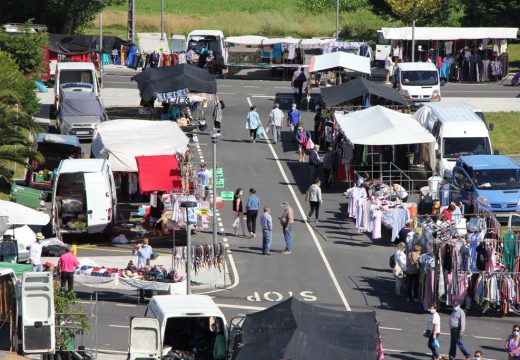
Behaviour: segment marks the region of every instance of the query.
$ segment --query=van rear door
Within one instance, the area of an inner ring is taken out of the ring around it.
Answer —
[[[87,223],[89,232],[91,231],[98,232],[100,227],[106,226],[109,222],[108,217],[111,210],[111,194],[103,175],[105,174],[101,173],[84,173],[85,184],[87,203]]]
[[[23,274],[21,290],[22,326],[22,346],[23,352],[28,354],[47,353],[53,353],[55,350],[55,323],[54,294],[52,276],[51,272],[33,272]]]
[[[162,343],[159,319],[152,318],[132,317],[130,323],[129,349],[128,360],[143,359],[159,359],[162,354]]]

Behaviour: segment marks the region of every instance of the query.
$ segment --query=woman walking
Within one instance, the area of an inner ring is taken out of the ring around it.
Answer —
[[[395,263],[393,274],[395,278],[395,292],[397,296],[401,295],[401,290],[403,286],[404,282],[404,274],[406,271],[406,266],[407,264],[405,250],[405,243],[399,243],[396,251],[394,255],[394,259]]]
[[[242,198],[243,192],[242,188],[238,188],[235,192],[233,201],[233,205],[232,209],[235,214],[235,219],[233,225],[235,232],[235,236],[239,236],[239,227],[242,231],[242,236],[246,236],[245,225],[243,210],[243,203]]]
[[[428,310],[430,314],[428,318],[425,334],[424,333],[425,337],[428,337],[428,347],[432,352],[432,359],[437,360],[442,359],[440,355],[440,346],[438,338],[439,338],[441,331],[441,326],[440,317],[436,310],[436,304],[431,304]]]
[[[412,297],[412,289],[413,291],[413,300],[418,303],[419,299],[419,291],[418,293],[419,285],[420,256],[421,246],[416,244],[413,249],[407,256],[406,276],[407,282],[407,301],[411,301]]]
[[[310,211],[308,215],[307,221],[310,222],[313,214],[315,214],[315,221],[319,223],[319,211],[320,205],[322,201],[321,188],[320,189],[321,184],[321,180],[318,178],[316,178],[315,182],[309,187],[306,194],[306,198],[310,205]]]
[[[304,128],[302,124],[299,124],[296,132],[295,135],[296,140],[298,144],[298,150],[299,162],[304,162],[305,160],[305,154],[307,141],[310,140],[310,132]]]
[[[246,206],[247,216],[247,226],[249,233],[249,237],[256,237],[256,223],[259,207],[260,209],[260,201],[256,194],[256,190],[253,188],[250,189],[250,194],[247,200]]]
[[[249,129],[250,135],[250,142],[254,143],[256,142],[257,130],[261,125],[260,118],[258,113],[256,110],[256,106],[252,105],[254,106],[251,106],[246,118],[246,128]]]

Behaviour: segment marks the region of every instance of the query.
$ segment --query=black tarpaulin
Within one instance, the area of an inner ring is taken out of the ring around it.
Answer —
[[[87,54],[95,51],[99,51],[99,43],[100,39],[99,36],[93,35],[76,35],[54,34],[49,34],[48,41],[48,49],[53,52],[65,55],[78,55]],[[116,36],[103,36],[103,52],[107,53],[111,53],[114,48],[118,48],[122,45],[129,46],[133,44]]]
[[[86,98],[82,99],[63,99],[60,105],[59,113],[61,117],[72,116],[95,116],[104,117],[104,112],[103,107],[98,99],[89,99]]]
[[[195,66],[186,64],[175,65],[177,66],[168,67],[150,68],[132,77],[132,81],[136,81],[143,101],[149,101],[153,99],[157,93],[165,93],[185,89],[189,89],[190,92],[199,92],[212,94],[216,94],[217,88],[216,77],[210,74],[207,70],[199,68]]]
[[[337,106],[338,105],[359,97],[370,94],[389,100],[398,104],[409,105],[409,102],[402,97],[399,92],[392,88],[363,78],[356,78],[340,85],[323,88],[321,90],[322,99],[327,107]]]
[[[375,359],[377,354],[378,331],[374,312],[363,313],[331,310],[306,303],[295,298],[291,298],[283,302],[263,311],[246,316],[242,328],[242,345],[235,360],[269,360],[292,359],[297,360],[334,359]]]

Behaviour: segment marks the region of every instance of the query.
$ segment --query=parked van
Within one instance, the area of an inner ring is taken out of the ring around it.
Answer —
[[[431,170],[439,173],[442,177],[450,179],[452,175],[451,172],[458,158],[464,155],[491,155],[492,151],[488,128],[482,119],[476,114],[474,109],[468,105],[463,103],[453,102],[448,103],[442,102],[425,104],[418,110],[414,116],[436,139],[436,143],[432,146],[426,147],[427,155],[426,153],[427,165]]]
[[[520,210],[520,166],[507,156],[501,155],[476,155],[472,156],[461,156],[453,169],[453,177],[452,181],[455,192],[452,199],[457,202],[461,201],[465,205],[466,213],[473,213],[478,210],[482,209],[493,212],[499,221],[503,222],[507,222],[511,214],[518,214]]]
[[[187,39],[188,49],[193,46],[202,46],[212,51],[213,55],[215,59],[215,63],[221,64],[223,66],[228,63],[228,53],[224,43],[225,38],[223,32],[219,30],[195,30],[188,34]]]
[[[412,63],[398,63],[394,71],[394,88],[399,91],[404,98],[411,101],[413,105],[419,105],[424,102],[441,101],[440,80],[438,70],[433,63],[428,63],[414,62]]]
[[[205,295],[158,295],[152,297],[145,313],[145,318],[133,318],[130,323],[129,360],[140,358],[157,359],[166,347],[176,350],[191,352],[196,352],[196,358],[218,360],[223,360],[227,358],[226,349],[228,337],[228,330],[225,316],[210,297]],[[145,336],[151,340],[143,344],[142,340]],[[159,338],[160,341],[152,340]]]
[[[75,159],[71,160],[63,160],[58,168],[53,187],[52,204],[52,214],[54,229],[58,236],[71,233],[100,233],[109,229],[115,220],[117,202],[115,185],[111,167],[106,159]]]
[[[75,84],[68,89],[71,91],[82,91],[93,92],[98,98],[100,94],[99,81],[97,72],[93,63],[89,62],[61,62],[57,64],[54,87],[55,100],[54,103],[54,112],[58,111],[61,98],[61,93],[65,88],[61,85],[68,84]],[[83,86],[80,84],[88,84],[92,86]]]

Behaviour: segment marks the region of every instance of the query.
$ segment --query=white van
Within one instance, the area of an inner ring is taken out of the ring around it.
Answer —
[[[80,92],[93,92],[98,99],[100,94],[98,74],[93,63],[89,62],[61,62],[57,64],[54,87],[55,100],[54,103],[54,110],[58,112],[61,99],[61,92],[65,91]]]
[[[437,171],[443,178],[451,178],[452,174],[452,170],[458,158],[464,155],[492,155],[492,151],[488,128],[472,107],[464,103],[458,102],[440,103],[429,103],[425,104],[416,112],[414,116],[419,123],[429,131],[436,139],[436,143],[432,146],[426,147],[427,155],[426,153],[427,164],[432,171]]]
[[[198,43],[202,44],[206,47],[213,52],[214,56],[217,60],[219,55],[222,56],[223,65],[228,63],[228,56],[227,49],[224,45],[225,38],[223,32],[219,30],[194,30],[187,35],[187,41],[188,47]]]
[[[111,167],[106,159],[68,159],[60,162],[53,186],[52,205],[52,214],[54,229],[57,235],[85,233],[99,233],[109,230],[115,218],[117,201],[115,185]]]
[[[225,316],[210,297],[205,295],[158,295],[152,297],[145,313],[145,318],[132,318],[130,324],[129,352],[128,359],[133,360],[137,358],[158,359],[162,353],[167,353],[168,349],[191,352],[195,351],[198,358],[217,360],[223,360],[227,358],[226,350],[228,337],[228,330]],[[142,338],[150,340],[143,343]]]
[[[435,65],[432,63],[412,62],[414,63],[401,63],[397,64],[394,73],[394,86],[401,94],[404,98],[411,101],[413,106],[419,103],[435,101],[440,101],[441,99],[440,82],[439,73]]]

